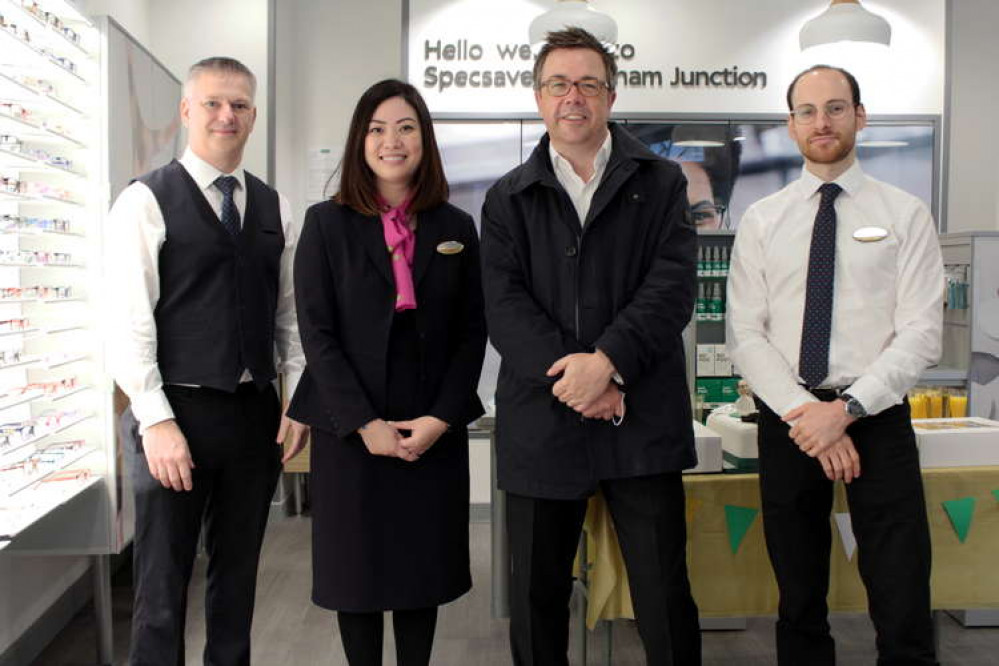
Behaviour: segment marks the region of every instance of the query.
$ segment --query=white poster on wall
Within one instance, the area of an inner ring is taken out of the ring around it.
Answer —
[[[885,0],[864,2],[865,7],[889,20],[893,34],[891,48],[849,44],[800,52],[797,35],[804,22],[823,11],[829,3],[817,0],[699,0],[695,2],[663,2],[659,0],[591,0],[592,7],[613,16],[618,25],[619,38],[614,50],[618,68],[616,113],[709,113],[714,115],[741,113],[784,113],[786,86],[797,72],[819,62],[847,67],[859,78],[869,112],[877,114],[942,114],[944,96],[945,0]],[[425,97],[432,112],[485,115],[533,113],[532,79],[533,55],[527,35],[531,19],[555,5],[552,0],[409,0],[407,76]]]

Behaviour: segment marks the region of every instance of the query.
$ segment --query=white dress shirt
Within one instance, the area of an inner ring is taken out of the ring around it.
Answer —
[[[900,402],[926,368],[940,360],[944,279],[940,248],[931,214],[919,199],[899,189],[866,176],[857,161],[835,181],[843,190],[834,202],[837,219],[834,292],[828,376],[822,386],[846,388],[872,415]],[[756,394],[779,415],[816,398],[801,386],[798,365],[811,235],[820,199],[818,189],[824,182],[804,168],[801,178],[751,206],[740,222],[732,254],[728,285],[727,344],[729,355]],[[854,234],[863,227],[874,227],[888,233],[881,241],[861,242]]]
[[[556,178],[568,194],[578,215],[581,226],[585,224],[586,219],[594,194],[602,179],[612,151],[612,141],[611,134],[608,130],[605,140],[595,155],[593,164],[594,170],[592,177],[586,182],[575,172],[570,162],[558,153],[553,144],[549,143],[549,152]]]
[[[175,417],[162,388],[163,382],[157,363],[157,333],[154,312],[160,295],[159,254],[166,237],[165,221],[154,194],[144,183],[134,182],[121,192],[110,211],[105,234],[106,254],[105,320],[107,324],[108,366],[115,381],[129,397],[141,431],[154,424]],[[298,332],[292,279],[293,257],[299,231],[293,224],[290,205],[283,195],[279,195],[281,220],[285,239],[281,260],[275,329],[278,373],[284,373],[289,394],[293,393],[304,368],[305,360]],[[213,183],[221,175],[232,175],[239,181],[233,197],[242,222],[246,209],[245,171],[239,167],[231,174],[225,174],[201,159],[188,149],[179,161],[192,177],[217,215],[221,215],[223,194]],[[249,379],[248,372],[244,370],[241,381]]]

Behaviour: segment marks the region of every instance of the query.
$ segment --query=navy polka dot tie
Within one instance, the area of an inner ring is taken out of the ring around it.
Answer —
[[[819,188],[821,199],[813,229],[810,249],[805,303],[799,361],[799,373],[806,386],[818,387],[827,378],[832,313],[835,266],[836,215],[833,202],[843,189],[835,183],[825,183]]]
[[[214,185],[223,193],[223,201],[221,211],[221,221],[223,225],[230,234],[234,236],[238,235],[240,231],[240,217],[239,212],[235,205],[233,195],[238,182],[236,178],[232,176],[220,176],[214,181]]]

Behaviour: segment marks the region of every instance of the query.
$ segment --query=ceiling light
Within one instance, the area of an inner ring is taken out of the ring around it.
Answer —
[[[832,0],[830,6],[821,14],[805,23],[799,34],[799,40],[801,51],[819,45],[844,41],[867,42],[889,46],[891,38],[891,26],[884,18],[863,8],[858,0]]]
[[[693,147],[712,148],[725,146],[729,135],[727,126],[702,124],[704,125],[692,124],[694,125],[679,125],[674,128],[671,135],[672,145],[683,147]]]
[[[532,45],[538,45],[545,41],[548,33],[563,30],[569,27],[579,27],[594,35],[597,39],[606,45],[616,44],[618,35],[616,22],[608,15],[594,10],[586,0],[558,0],[556,6],[535,18],[531,23],[529,29],[529,40]]]

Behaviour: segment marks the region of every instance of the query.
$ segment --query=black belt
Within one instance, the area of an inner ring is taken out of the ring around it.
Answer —
[[[806,387],[803,387],[818,399],[825,402],[833,401],[840,398],[843,393],[850,387],[813,388]]]

